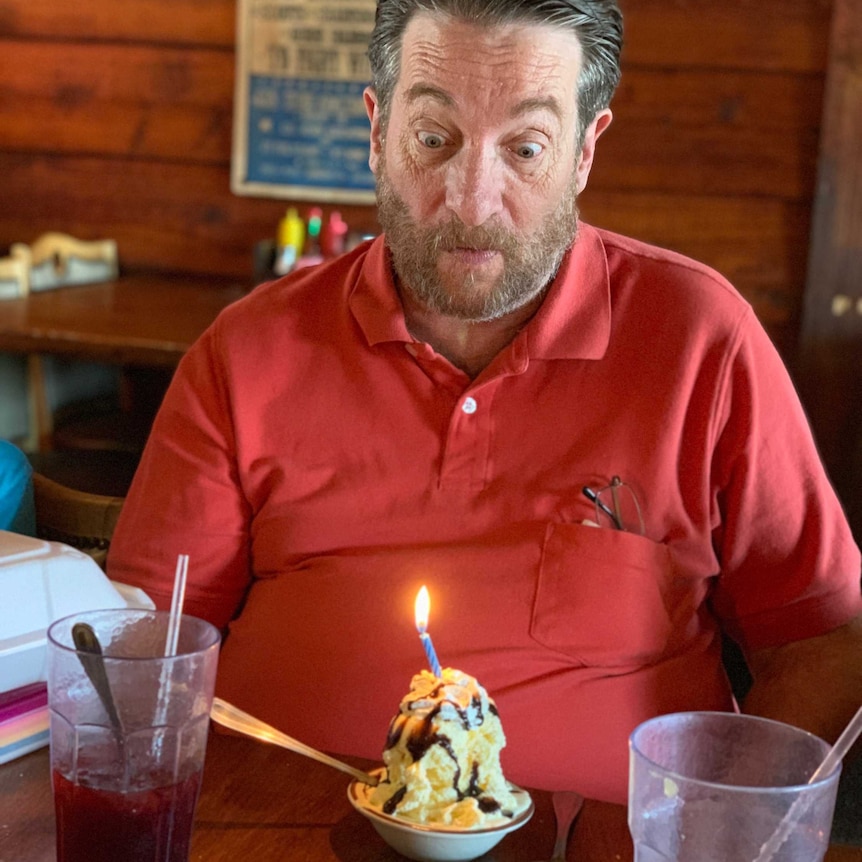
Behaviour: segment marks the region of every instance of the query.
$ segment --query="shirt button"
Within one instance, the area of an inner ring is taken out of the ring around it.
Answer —
[[[461,408],[464,413],[469,415],[474,414],[477,410],[477,403],[475,399],[471,397],[467,397],[462,404]]]

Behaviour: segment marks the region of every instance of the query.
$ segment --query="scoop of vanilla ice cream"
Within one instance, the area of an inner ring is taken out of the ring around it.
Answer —
[[[512,793],[502,773],[500,751],[505,745],[505,737],[495,704],[476,679],[458,670],[445,668],[440,679],[426,670],[413,677],[409,693],[402,700],[399,712],[391,722],[383,755],[386,773],[371,797],[372,804],[380,806],[383,811],[416,822],[451,825],[468,828],[504,822],[524,808],[524,801]]]

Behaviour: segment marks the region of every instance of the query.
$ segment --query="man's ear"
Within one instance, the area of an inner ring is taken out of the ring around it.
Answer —
[[[609,108],[598,112],[586,132],[583,146],[579,155],[579,160],[576,172],[577,191],[579,195],[586,187],[595,154],[596,142],[601,135],[608,127],[612,120],[612,113]]]
[[[369,165],[372,173],[376,174],[380,155],[382,148],[382,138],[380,124],[380,110],[376,94],[373,88],[367,86],[363,93],[363,98],[367,114],[371,125],[370,140]]]

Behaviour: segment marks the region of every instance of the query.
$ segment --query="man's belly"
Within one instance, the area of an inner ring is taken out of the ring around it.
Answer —
[[[413,622],[413,603],[419,587],[426,583],[432,596],[429,629],[442,665],[457,667],[478,678],[497,702],[508,743],[502,761],[509,779],[532,787],[575,789],[591,797],[625,801],[627,774],[627,736],[637,723],[655,714],[683,709],[731,709],[734,705],[721,667],[719,638],[704,605],[705,583],[676,572],[665,547],[641,537],[587,526],[533,523],[508,528],[495,537],[437,546],[348,550],[308,559],[294,569],[256,582],[238,619],[231,626],[220,660],[218,694],[310,745],[336,753],[380,758],[388,726],[413,675],[425,666],[425,655]]]

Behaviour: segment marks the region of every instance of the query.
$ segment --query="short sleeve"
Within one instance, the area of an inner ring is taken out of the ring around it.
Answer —
[[[719,428],[712,470],[712,483],[718,528],[713,533],[721,570],[712,599],[713,608],[727,630],[744,648],[755,649],[822,634],[862,613],[860,594],[860,555],[843,511],[823,467],[805,415],[786,368],[752,312],[741,330],[737,350],[733,353],[718,409]]]
[[[182,359],[161,405],[113,536],[107,563],[110,578],[143,588],[159,607],[169,607],[178,554],[189,555],[185,610],[223,628],[235,614],[251,581],[249,538],[250,511],[238,478],[233,410],[220,355],[217,321]]]

